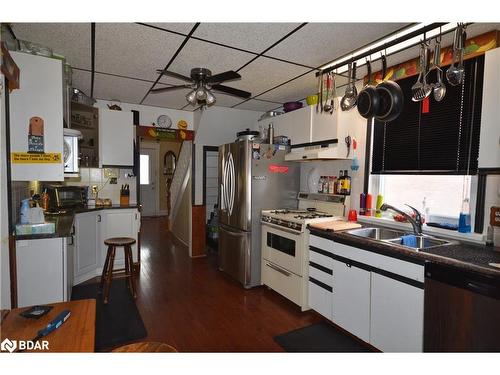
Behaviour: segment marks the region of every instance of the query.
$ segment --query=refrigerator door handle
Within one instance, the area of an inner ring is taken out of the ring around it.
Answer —
[[[233,207],[234,203],[235,189],[235,178],[234,161],[233,157],[231,153],[230,152],[228,156],[229,178],[229,190],[228,203],[229,215],[232,215]]]
[[[220,228],[226,233],[232,236],[237,237],[243,237],[248,235],[249,233],[250,232],[240,231],[234,231],[233,229],[222,224],[219,224]]]

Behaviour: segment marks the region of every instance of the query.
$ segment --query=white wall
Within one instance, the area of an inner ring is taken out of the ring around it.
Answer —
[[[193,112],[160,107],[126,103],[121,103],[119,104],[122,109],[127,111],[136,110],[140,112],[139,120],[141,126],[151,126],[153,122],[157,124],[157,118],[161,115],[168,115],[172,120],[172,129],[177,129],[177,125],[178,121],[183,120],[188,123],[188,130],[194,130],[193,119]],[[111,101],[101,100],[96,100],[98,101],[93,105],[98,108],[107,108],[107,104],[116,103]]]
[[[4,77],[0,73],[0,84],[1,88],[0,93],[0,99],[1,103],[0,108],[0,225],[1,229],[0,234],[0,305],[1,309],[10,309],[10,283],[9,260],[9,230],[8,226],[7,187],[6,164],[6,130],[5,107],[5,94]]]
[[[218,146],[227,143],[233,142],[236,138],[236,133],[247,128],[256,129],[257,125],[257,121],[262,114],[262,112],[235,109],[223,107],[211,107],[195,115],[195,123],[198,129],[195,135],[195,200],[194,204],[203,204],[203,146]]]

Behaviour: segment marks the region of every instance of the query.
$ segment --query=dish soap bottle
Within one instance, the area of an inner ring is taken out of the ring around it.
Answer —
[[[29,222],[29,214],[30,208],[29,203],[30,199],[23,199],[22,202],[20,212],[20,223],[23,224],[28,224]]]
[[[459,217],[458,232],[465,233],[470,233],[471,231],[471,222],[470,205],[469,200],[470,199],[466,198],[463,201],[461,211]]]

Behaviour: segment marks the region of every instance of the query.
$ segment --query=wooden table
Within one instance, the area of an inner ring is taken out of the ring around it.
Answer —
[[[64,310],[70,310],[71,314],[69,318],[58,328],[47,336],[40,340],[48,340],[49,352],[94,352],[96,305],[95,299],[88,299],[66,302],[49,304],[52,308],[49,313],[37,319],[24,318],[18,314],[30,307],[19,308],[11,310],[3,321],[0,327],[2,341],[6,338],[13,340],[32,340],[37,334],[38,330],[44,327],[61,312]]]
[[[170,352],[178,352],[175,348],[169,345],[164,343],[154,342],[140,342],[122,346],[114,349],[112,352],[119,353],[142,353],[147,352],[145,353],[161,352],[165,353]]]

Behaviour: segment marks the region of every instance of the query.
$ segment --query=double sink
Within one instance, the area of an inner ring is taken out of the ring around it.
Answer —
[[[440,246],[454,244],[457,242],[440,239],[426,235],[414,235],[406,232],[383,228],[367,227],[369,228],[362,228],[345,231],[348,233],[355,236],[366,238],[382,242],[394,244],[418,251]]]

